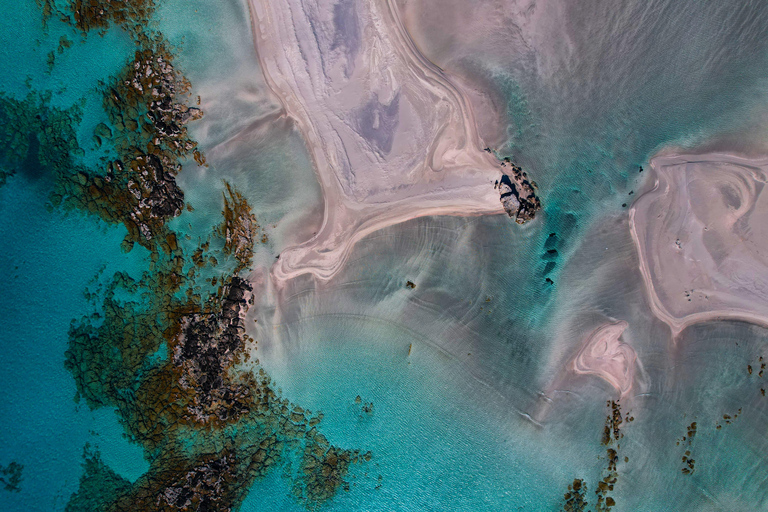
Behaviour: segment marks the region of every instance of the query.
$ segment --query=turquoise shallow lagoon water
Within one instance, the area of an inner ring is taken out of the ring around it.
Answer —
[[[622,405],[634,418],[621,442],[615,510],[767,510],[768,399],[760,397],[761,381],[745,369],[766,353],[766,330],[741,323],[710,323],[688,329],[674,345],[667,330],[648,310],[623,206],[648,183],[638,170],[657,149],[681,145],[760,150],[759,135],[748,135],[766,112],[767,22],[760,2],[728,2],[708,7],[696,2],[626,2],[614,10],[599,1],[571,8],[563,26],[576,50],[571,55],[548,54],[546,73],[530,65],[530,55],[488,54],[473,64],[508,102],[508,142],[501,150],[534,172],[546,207],[540,219],[521,228],[502,218],[422,218],[372,234],[358,244],[342,274],[320,287],[301,277],[279,293],[266,286],[266,272],[282,248],[307,238],[320,222],[322,200],[302,139],[267,91],[253,51],[247,5],[241,0],[218,2],[160,2],[156,23],[178,50],[178,61],[207,115],[189,129],[209,158],[209,168],[187,165],[178,178],[194,211],[185,212],[170,224],[195,240],[219,220],[224,178],[233,183],[250,202],[270,241],[257,245],[252,276],[259,297],[248,318],[259,348],[254,353],[289,400],[324,414],[323,431],[334,445],[372,451],[373,460],[351,467],[349,488],[321,508],[329,510],[561,510],[563,495],[575,477],[586,480],[590,502],[607,463],[601,437],[613,389],[595,377],[564,378],[564,369],[583,333],[596,323],[617,317],[631,323],[627,335],[643,364],[642,387]],[[75,381],[63,367],[69,323],[94,309],[83,294],[120,269],[135,274],[147,264],[147,253],[138,247],[126,255],[119,248],[126,230],[77,214],[45,209],[50,180],[18,173],[0,191],[0,270],[5,288],[0,296],[3,399],[0,403],[0,466],[15,460],[24,465],[20,492],[0,491],[0,508],[7,510],[62,510],[78,485],[85,444],[99,450],[105,463],[131,482],[148,470],[141,448],[125,439],[115,411],[75,403]],[[105,118],[95,87],[123,64],[133,51],[129,39],[117,29],[85,39],[53,18],[45,34],[36,2],[0,2],[0,63],[7,71],[0,84],[7,95],[23,99],[29,89],[52,92],[52,104],[65,108],[86,97],[78,133],[86,163],[95,164],[105,153],[91,142],[92,129]],[[278,468],[254,484],[241,510],[304,510],[290,495],[291,483]],[[47,71],[46,56],[64,33],[75,43]],[[681,474],[681,457],[689,447],[697,461],[694,475]],[[694,442],[678,444],[692,420],[701,426]],[[684,27],[697,26],[694,43]]]
[[[4,312],[0,340],[3,357],[1,384],[5,394],[0,406],[0,466],[15,461],[23,465],[20,492],[1,491],[0,506],[3,510],[61,511],[78,486],[86,443],[98,451],[120,475],[133,481],[147,470],[141,449],[123,438],[123,430],[113,410],[90,411],[84,404],[76,404],[74,380],[63,364],[70,321],[84,314],[92,307],[83,294],[87,287],[96,288],[100,273],[133,268],[140,253],[125,257],[118,246],[126,230],[110,228],[92,218],[45,209],[52,182],[49,174],[26,174],[23,168],[0,189],[0,264],[3,285],[0,306]],[[40,10],[34,1],[2,2],[0,22],[1,63],[5,71],[1,87],[4,94],[22,100],[31,89],[54,92],[51,104],[66,109],[85,96],[80,137],[87,141],[102,115],[99,102],[94,106],[93,86],[120,66],[129,47],[126,38],[117,34],[107,34],[108,52],[98,40],[78,43],[57,61],[57,75],[48,74],[45,54],[64,32],[75,42],[79,37],[52,19],[47,34],[42,31]],[[81,66],[85,55],[92,65]]]
[[[109,229],[90,218],[52,214],[45,209],[45,185],[16,176],[0,191],[0,216],[5,220],[0,227],[0,265],[5,276],[0,305],[5,312],[0,343],[3,348],[2,385],[5,397],[1,404],[2,466],[14,460],[24,465],[20,493],[3,491],[0,500],[5,510],[61,510],[77,488],[86,443],[99,450],[105,460],[122,476],[133,481],[147,469],[141,449],[123,438],[123,429],[113,411],[106,409],[90,411],[84,403],[78,405],[74,400],[76,389],[71,375],[64,367],[64,353],[67,347],[69,323],[89,309],[90,305],[82,293],[106,264],[109,269],[130,267],[132,262],[120,252],[119,245],[125,230]]]

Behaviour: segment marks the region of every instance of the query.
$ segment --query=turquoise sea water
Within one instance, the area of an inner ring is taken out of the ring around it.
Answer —
[[[6,313],[2,335],[3,359],[2,384],[5,398],[2,402],[2,466],[14,460],[24,465],[21,492],[4,491],[0,499],[5,510],[61,510],[78,486],[83,452],[86,443],[99,450],[103,458],[123,477],[133,480],[147,470],[141,448],[126,441],[114,411],[105,409],[89,411],[85,404],[77,404],[74,399],[76,390],[71,374],[64,369],[64,361],[69,323],[91,307],[82,293],[87,286],[95,288],[94,278],[103,270],[130,267],[132,262],[120,252],[119,245],[124,233],[117,229],[108,229],[91,219],[76,215],[53,217],[45,208],[45,185],[17,175],[0,192],[0,210],[5,221],[0,229],[3,250],[1,263],[5,277],[1,306]]]
[[[624,2],[618,9],[596,1],[569,8],[561,29],[575,49],[570,54],[546,54],[537,68],[528,56],[488,55],[478,62],[509,102],[508,153],[536,175],[545,207],[542,218],[521,228],[502,218],[422,218],[374,233],[359,243],[342,274],[321,287],[302,277],[278,293],[264,285],[265,273],[283,246],[300,241],[318,225],[322,201],[302,139],[288,120],[280,119],[254,57],[247,7],[243,1],[158,3],[157,25],[178,49],[178,64],[188,78],[206,116],[189,129],[206,153],[210,167],[185,166],[178,181],[194,211],[181,214],[170,225],[195,239],[219,220],[225,178],[248,198],[270,241],[257,246],[252,277],[260,294],[249,317],[259,359],[285,397],[313,411],[323,411],[324,434],[337,446],[372,451],[373,460],[351,467],[349,488],[321,507],[328,510],[562,510],[564,493],[574,478],[584,478],[590,503],[607,463],[601,436],[613,389],[592,376],[560,381],[565,363],[588,326],[610,317],[629,320],[628,335],[643,365],[642,388],[622,405],[636,419],[623,428],[614,510],[767,510],[768,400],[760,396],[761,381],[745,369],[766,352],[767,331],[738,322],[700,325],[686,330],[676,344],[647,308],[623,206],[646,184],[637,167],[666,145],[726,147],[760,150],[754,127],[765,113],[768,42],[766,15],[760,2]],[[75,381],[63,365],[70,322],[93,311],[82,291],[95,288],[118,269],[138,275],[149,255],[139,247],[126,255],[119,249],[126,230],[78,213],[46,209],[50,178],[20,171],[0,187],[0,269],[5,287],[0,297],[4,397],[0,405],[0,466],[16,461],[24,466],[19,492],[0,489],[0,508],[7,510],[62,510],[77,487],[86,443],[100,451],[103,462],[132,482],[148,469],[141,447],[126,440],[114,411],[75,403]],[[84,38],[53,18],[44,33],[36,2],[2,2],[2,91],[21,100],[29,90],[52,91],[51,104],[65,109],[86,97],[78,130],[84,162],[94,163],[109,149],[96,149],[89,135],[104,116],[95,88],[130,57],[133,44],[116,28]],[[255,482],[240,510],[302,510],[280,469]],[[56,59],[49,75],[46,57],[64,33],[75,43]],[[696,472],[688,477],[679,471],[686,448],[696,457]],[[693,420],[700,425],[695,441],[678,444]]]

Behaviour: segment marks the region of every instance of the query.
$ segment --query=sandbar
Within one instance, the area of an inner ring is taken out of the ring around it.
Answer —
[[[673,155],[654,158],[650,167],[656,181],[653,189],[639,197],[630,209],[630,228],[639,256],[640,268],[654,314],[670,326],[674,338],[690,324],[718,319],[735,319],[768,326],[768,194],[763,194],[768,168],[768,158],[752,159],[721,153],[712,153],[701,155]]]
[[[327,281],[340,270],[354,242],[374,231],[421,216],[502,214],[504,210],[493,184],[503,175],[497,158],[483,149],[472,110],[465,96],[440,69],[421,55],[405,30],[394,2],[386,0],[250,0],[255,47],[268,84],[281,103],[286,115],[293,118],[307,143],[325,199],[322,227],[309,241],[283,250],[271,273],[277,284],[306,273]]]
[[[589,374],[598,376],[613,386],[622,397],[628,394],[632,387],[634,381],[637,356],[633,348],[621,340],[621,336],[628,326],[627,321],[617,321],[603,324],[595,329],[586,336],[578,353],[574,358],[571,364],[572,370],[577,374]]]

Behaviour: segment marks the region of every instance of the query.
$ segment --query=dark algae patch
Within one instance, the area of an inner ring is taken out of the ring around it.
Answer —
[[[79,123],[81,115],[79,108],[75,106],[64,110],[49,106],[50,94],[38,94],[30,93],[22,100],[7,97],[0,93],[0,186],[6,182],[7,178],[16,174],[24,175],[31,180],[67,175],[77,168],[74,158],[83,154],[78,145],[74,127]]]
[[[190,82],[174,67],[171,46],[150,26],[156,3],[149,0],[75,1],[65,13],[53,1],[39,1],[45,20],[55,14],[85,34],[95,29],[102,34],[112,26],[126,31],[137,47],[118,74],[98,86],[107,120],[96,125],[92,137],[95,147],[107,150],[102,167],[93,168],[81,163],[75,128],[82,118],[77,106],[65,111],[50,107],[50,96],[32,94],[22,101],[0,97],[0,115],[7,122],[1,127],[0,182],[16,172],[51,176],[50,207],[87,213],[128,230],[121,247],[128,253],[137,243],[146,249],[145,268],[108,277],[99,292],[86,294],[94,304],[94,311],[71,323],[65,366],[75,379],[77,397],[91,408],[114,407],[128,438],[142,447],[150,469],[133,483],[121,477],[101,460],[99,453],[86,445],[79,488],[70,498],[66,511],[237,511],[255,480],[279,468],[297,501],[314,510],[349,486],[347,478],[351,465],[371,460],[371,454],[332,445],[320,430],[322,417],[282,398],[258,360],[248,360],[257,343],[245,333],[245,317],[254,302],[252,285],[241,276],[251,265],[254,243],[263,235],[246,197],[225,181],[221,221],[197,247],[188,248],[188,237],[169,228],[168,221],[190,209],[175,179],[183,165],[206,165],[205,158],[187,131],[187,124],[203,116],[190,100]],[[6,490],[18,490],[22,466],[14,462],[0,469]],[[62,38],[62,48],[69,47],[69,39]]]
[[[16,461],[12,461],[6,466],[0,466],[0,483],[5,491],[18,492],[20,491],[20,486],[22,479],[22,474],[24,466]]]
[[[93,451],[87,445],[84,450],[83,470],[78,491],[71,497],[66,507],[66,511],[75,510],[99,510],[104,507],[100,497],[104,495],[115,496],[127,493],[131,487],[131,483],[116,473],[101,461],[99,451]]]
[[[604,460],[606,464],[601,473],[602,478],[596,483],[594,492],[596,496],[596,501],[593,509],[589,504],[586,483],[581,479],[575,479],[573,483],[568,486],[568,491],[564,495],[564,502],[561,510],[568,512],[609,512],[616,506],[616,501],[611,495],[618,481],[620,457],[620,441],[624,435],[621,429],[621,425],[635,421],[633,416],[622,417],[620,404],[616,401],[611,400],[607,402],[608,413],[602,433],[601,443],[606,449],[604,457],[599,457],[600,460]],[[624,457],[623,461],[628,463],[628,458]]]

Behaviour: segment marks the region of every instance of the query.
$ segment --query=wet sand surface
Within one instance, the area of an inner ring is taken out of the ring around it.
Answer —
[[[323,225],[310,241],[283,251],[272,272],[278,283],[308,272],[325,281],[339,271],[355,241],[376,230],[420,216],[495,214],[503,211],[493,182],[501,177],[499,162],[490,154],[483,152],[472,112],[464,96],[438,68],[422,57],[401,25],[396,7],[389,1],[331,3],[325,0],[274,2],[250,0],[256,49],[267,81],[281,103],[286,114],[296,120],[310,150],[325,201]]]
[[[674,336],[693,323],[716,319],[738,319],[768,326],[768,232],[763,220],[768,212],[768,197],[762,194],[766,179],[767,159],[753,160],[725,154],[664,156],[653,159],[651,165],[656,181],[655,187],[636,201],[630,212],[630,225],[640,258],[640,267],[654,314],[670,326]]]

